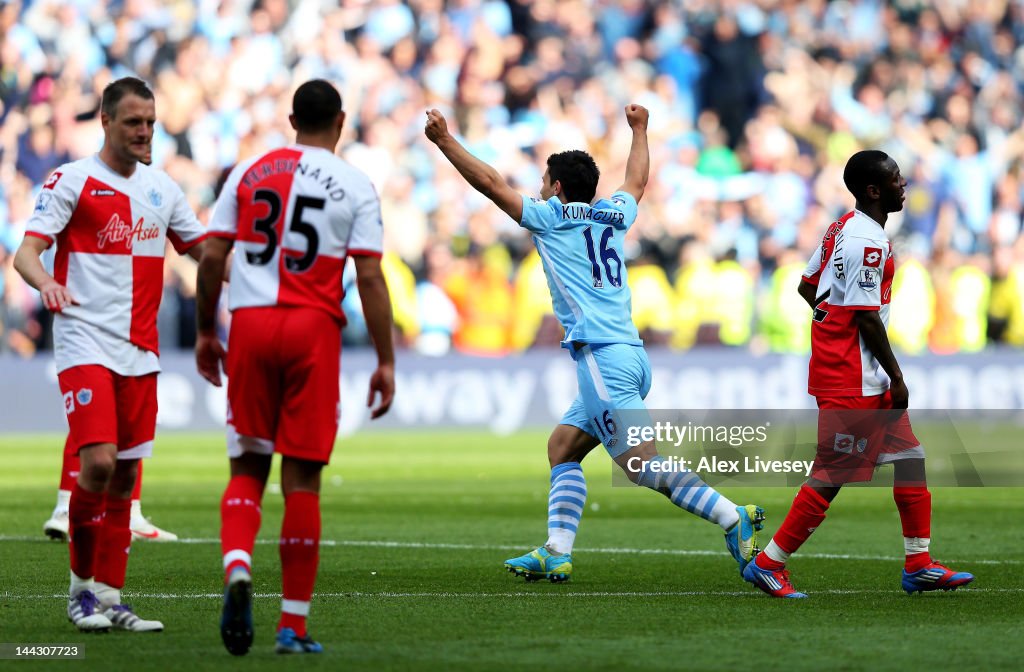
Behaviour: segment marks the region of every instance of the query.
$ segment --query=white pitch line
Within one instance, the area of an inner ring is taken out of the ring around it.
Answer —
[[[377,540],[333,540],[326,539],[319,542],[323,547],[355,547],[487,551],[517,551],[526,548],[518,545],[485,545]],[[593,553],[635,555],[709,556],[722,556],[724,551],[697,549],[655,549],[621,548],[576,548],[575,553]],[[798,553],[797,558],[864,561],[885,561],[889,562],[902,561],[904,557],[859,554],[807,553]],[[1020,565],[1024,560],[1011,558],[1001,559],[958,558],[952,559],[942,558],[944,562],[954,563],[996,565]],[[209,545],[221,543],[218,538],[185,538],[172,542],[138,542],[151,544],[172,543]],[[50,542],[41,536],[18,536],[0,535],[0,542],[16,541],[41,542]],[[277,539],[256,539],[258,545],[278,545]]]
[[[761,593],[752,588],[746,591],[593,591],[575,592],[559,589],[541,592],[487,592],[469,593],[447,592],[351,592],[314,593],[314,599],[361,599],[365,598],[400,599],[483,599],[506,598],[551,598],[566,599],[574,597],[593,598],[613,597],[618,598],[686,597],[712,596],[733,597],[761,597]],[[223,599],[222,593],[138,593],[122,591],[123,597],[131,599]],[[810,595],[836,595],[899,594],[898,589],[827,589],[814,592]],[[0,594],[0,600],[45,599],[67,599],[67,594],[44,594],[22,595],[5,592]],[[962,592],[975,593],[1024,593],[1024,588],[967,588]],[[282,595],[275,593],[256,593],[253,597],[263,599],[280,599]]]

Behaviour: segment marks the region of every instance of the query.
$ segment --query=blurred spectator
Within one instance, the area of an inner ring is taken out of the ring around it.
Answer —
[[[466,353],[495,357],[511,351],[514,315],[512,311],[513,299],[512,286],[508,279],[510,270],[506,253],[503,248],[495,246],[485,250],[477,247],[471,248],[467,256],[456,261],[452,273],[447,277],[443,288],[455,305],[459,319],[454,336],[454,345]]]
[[[657,264],[651,249],[647,246],[642,246],[640,255],[628,264],[628,282],[632,297],[632,318],[643,341],[652,345],[664,345],[668,343],[672,330],[672,315],[673,289],[663,268]]]
[[[444,290],[446,279],[451,271],[453,261],[451,252],[446,244],[435,244],[427,249],[425,257],[425,278],[416,287],[417,322],[420,330],[415,345],[416,350],[424,355],[439,356],[450,351],[454,334],[458,326],[458,315],[456,307]]]
[[[939,287],[934,287],[933,278],[918,256],[897,250],[897,268],[891,288],[891,303],[889,337],[893,346],[906,352],[917,354],[925,351],[929,344],[929,337],[937,321],[942,323],[944,311],[949,308],[948,284],[939,280]],[[943,339],[939,339],[933,343],[937,344]],[[938,273],[936,279],[943,277]]]
[[[702,51],[706,61],[703,84],[702,99],[710,110],[714,110],[722,123],[729,147],[735,148],[743,135],[744,126],[754,114],[761,100],[763,71],[760,54],[756,46],[756,35],[742,33],[735,16],[728,12],[722,12],[716,18],[702,45]],[[752,30],[758,30],[762,26],[752,26]]]
[[[513,312],[516,317],[512,327],[513,331],[511,344],[514,349],[521,350],[537,345],[556,345],[561,341],[562,331],[554,315],[550,294],[539,254],[532,249],[516,270],[513,282]]]
[[[794,289],[798,286],[806,265],[806,260],[801,258],[794,251],[789,251],[780,256],[778,266],[772,274],[768,290],[765,294],[760,309],[760,333],[764,337],[766,349],[774,352],[793,353],[806,353],[810,351],[810,309]]]
[[[1011,248],[1001,248],[997,250],[994,259],[995,268],[991,290],[991,300],[988,313],[988,337],[996,342],[1000,342],[1019,347],[1024,347],[1024,260],[1021,253],[1024,247],[1018,243],[1016,256]]]
[[[341,155],[368,172],[382,197],[387,267],[401,343],[434,354],[454,348],[491,355],[555,343],[562,337],[550,314],[544,277],[527,235],[465,185],[422,139],[423,110],[442,107],[469,149],[491,162],[526,195],[536,195],[544,158],[557,150],[585,148],[604,166],[600,194],[619,186],[626,158],[620,108],[635,100],[651,109],[652,178],[628,244],[637,256],[629,262],[635,317],[650,342],[679,348],[711,342],[787,352],[806,350],[806,313],[793,283],[829,223],[853,206],[840,178],[846,159],[859,148],[878,147],[894,155],[910,182],[905,210],[886,225],[898,252],[893,343],[907,351],[973,351],[992,343],[1024,344],[1024,66],[1024,6],[1019,0],[907,2],[876,0],[854,2],[587,0],[210,0],[9,1],[0,4],[0,249],[18,246],[27,214],[47,175],[63,162],[90,154],[99,148],[98,93],[111,78],[134,72],[152,81],[160,110],[153,160],[180,182],[196,211],[207,211],[218,176],[237,161],[288,141],[287,109],[293,87],[309,77],[328,77],[341,88],[348,117]],[[27,355],[47,346],[47,318],[20,279],[4,273],[0,347]],[[169,269],[161,323],[166,347],[187,346],[192,336],[189,267]],[[344,299],[350,322],[346,344],[366,343],[354,290]]]

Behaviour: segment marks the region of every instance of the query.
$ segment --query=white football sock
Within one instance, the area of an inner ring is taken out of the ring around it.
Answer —
[[[95,582],[95,586],[94,593],[101,604],[105,609],[121,603],[120,593],[120,589],[112,587],[102,582]]]
[[[95,589],[94,577],[84,578],[79,577],[71,570],[70,575],[69,597],[73,598],[83,591],[85,590],[94,591]]]
[[[60,512],[68,513],[69,509],[71,495],[71,491],[67,490],[58,490],[57,496],[57,500],[54,512],[55,515]]]

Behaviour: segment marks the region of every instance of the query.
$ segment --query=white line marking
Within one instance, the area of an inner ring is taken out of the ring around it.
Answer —
[[[323,547],[356,547],[490,551],[526,551],[526,546],[497,544],[484,545],[376,540],[333,540],[325,539],[320,542]],[[698,549],[646,549],[613,547],[609,548],[576,548],[575,553],[593,553],[639,555],[701,556],[715,557],[727,555],[725,551]],[[866,561],[902,561],[904,557],[857,554],[808,553],[798,553],[797,558]],[[950,559],[943,557],[942,562],[969,564],[1002,565],[1021,565],[1024,560],[1011,558],[1001,559],[960,558]],[[136,543],[159,545],[168,544],[197,544],[202,545],[221,544],[218,538],[184,538],[173,542],[149,542],[141,541]],[[26,542],[55,543],[42,536],[24,536],[0,535],[0,542]],[[264,538],[255,540],[258,545],[278,545],[278,540]]]
[[[627,591],[586,591],[574,592],[560,588],[551,591],[523,592],[481,592],[477,593],[441,592],[350,592],[314,593],[314,599],[356,599],[371,598],[394,599],[467,599],[520,598],[560,598],[565,599],[574,597],[595,598],[609,597],[624,598],[676,597],[697,596],[761,597],[762,593],[752,587],[745,591],[655,591],[649,592]],[[122,590],[122,597],[133,599],[223,599],[222,593],[138,593]],[[899,594],[899,589],[828,589],[811,592],[811,595],[846,595]],[[0,594],[0,599],[11,600],[68,599],[66,594],[42,594],[22,595],[5,592]],[[964,592],[975,593],[1024,593],[1024,588],[977,588],[963,587]],[[280,600],[282,595],[275,593],[255,593],[254,598]]]

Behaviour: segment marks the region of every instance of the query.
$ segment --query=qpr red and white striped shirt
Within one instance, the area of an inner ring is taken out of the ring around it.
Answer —
[[[236,165],[228,177],[211,218],[210,235],[235,240],[235,251],[229,288],[229,307],[232,311],[248,307],[289,306],[318,308],[327,312],[344,325],[342,277],[347,256],[382,256],[383,235],[379,199],[367,175],[326,149],[293,144]]]
[[[855,319],[856,311],[877,310],[884,325],[888,327],[892,284],[895,265],[890,242],[881,225],[860,210],[853,210],[832,224],[809,261],[803,275],[806,281],[817,286],[812,326],[812,351],[810,360],[808,390],[811,395],[823,397],[874,396],[884,393],[889,387],[889,378],[861,337]]]
[[[59,166],[44,184],[25,232],[56,245],[53,274],[58,283],[65,285],[77,303],[54,315],[55,358],[58,372],[78,365],[99,364],[123,375],[134,376],[159,371],[157,315],[163,292],[163,268],[166,240],[181,254],[205,238],[205,230],[192,211],[181,189],[166,173],[140,163],[128,179],[110,169],[97,155]]]

